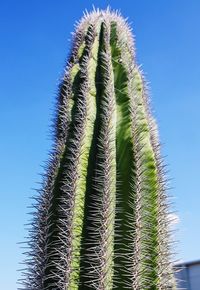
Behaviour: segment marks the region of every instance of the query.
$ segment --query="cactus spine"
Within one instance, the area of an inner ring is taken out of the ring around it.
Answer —
[[[33,221],[29,244],[30,248],[23,289],[38,290],[97,289],[101,290],[118,289],[152,290],[175,289],[170,257],[168,215],[168,207],[163,166],[159,151],[159,144],[156,124],[150,113],[144,80],[135,60],[134,44],[130,28],[126,22],[119,14],[108,11],[96,11],[85,15],[77,27],[72,51],[63,80],[59,88],[55,126],[55,144],[51,154],[42,189],[37,200],[37,209]]]

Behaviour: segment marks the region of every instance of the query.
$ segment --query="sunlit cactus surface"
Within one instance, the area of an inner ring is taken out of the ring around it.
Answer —
[[[54,123],[54,145],[44,177],[44,181],[38,196],[28,244],[30,248],[26,262],[27,268],[22,284],[23,289],[32,290],[82,290],[91,289],[108,290],[113,289],[156,290],[175,289],[170,250],[169,212],[164,169],[161,158],[156,124],[150,112],[144,79],[136,62],[133,37],[129,25],[120,15],[107,9],[106,11],[95,11],[86,14],[77,26],[73,39],[72,49],[59,90]]]

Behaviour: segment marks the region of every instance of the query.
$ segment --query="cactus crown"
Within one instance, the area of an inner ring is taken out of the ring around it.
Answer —
[[[64,77],[60,85],[54,125],[55,143],[44,179],[44,183],[37,200],[37,208],[30,233],[30,257],[26,262],[28,266],[24,281],[24,289],[35,290],[99,289],[103,290],[118,289],[154,290],[159,289],[175,289],[169,250],[168,204],[165,186],[164,169],[160,155],[158,136],[155,122],[150,113],[144,80],[135,59],[134,44],[131,30],[125,20],[118,13],[107,11],[96,11],[85,15],[78,25],[74,37],[73,46]]]

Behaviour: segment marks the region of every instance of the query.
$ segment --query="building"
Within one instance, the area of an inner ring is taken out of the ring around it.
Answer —
[[[179,270],[176,274],[176,276],[178,283],[178,289],[191,290],[200,290],[200,260],[197,261],[189,262],[178,264],[175,267]]]

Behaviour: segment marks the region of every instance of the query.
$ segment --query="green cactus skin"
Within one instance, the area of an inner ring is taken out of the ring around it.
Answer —
[[[44,182],[36,204],[37,210],[35,214],[28,244],[30,248],[24,280],[24,290],[75,290],[94,289],[105,290],[116,289],[153,290],[176,289],[173,275],[170,248],[169,213],[164,168],[161,157],[156,124],[150,112],[145,83],[135,59],[134,44],[131,30],[125,20],[117,12],[105,11],[94,11],[85,15],[78,25],[74,37],[73,47],[63,80],[60,85],[54,127],[55,142],[44,178]]]

